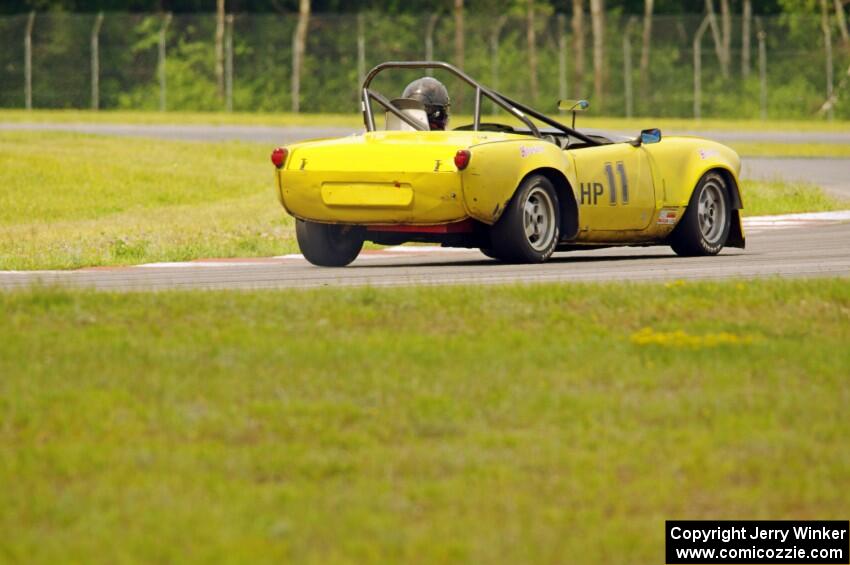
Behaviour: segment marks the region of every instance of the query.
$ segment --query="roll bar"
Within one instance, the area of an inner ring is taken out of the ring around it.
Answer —
[[[391,68],[410,69],[442,69],[452,74],[475,89],[475,98],[473,118],[473,130],[478,132],[481,122],[481,97],[486,97],[524,123],[535,137],[543,137],[538,127],[529,119],[528,115],[589,144],[598,145],[597,141],[529,107],[502,95],[481,84],[453,65],[438,61],[391,61],[382,63],[372,68],[366,76],[361,87],[361,103],[364,122],[367,131],[375,131],[375,120],[371,105],[373,100],[416,130],[423,131],[428,129],[426,124],[402,112],[383,96],[369,88],[374,78],[383,71]]]

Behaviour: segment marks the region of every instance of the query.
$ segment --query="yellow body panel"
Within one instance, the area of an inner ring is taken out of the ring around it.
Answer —
[[[523,178],[534,171],[544,169],[553,169],[566,176],[572,187],[574,179],[569,157],[559,147],[550,142],[526,136],[512,135],[505,135],[500,139],[494,139],[471,148],[472,156],[468,167],[463,174],[464,199],[470,216],[487,224],[494,224],[501,215]]]
[[[664,205],[675,206],[687,206],[696,182],[708,171],[714,169],[722,169],[731,174],[737,186],[741,165],[740,158],[734,150],[719,143],[695,137],[670,137],[664,139],[659,143],[645,146],[651,160],[655,183],[661,187],[660,198]]]
[[[737,189],[737,178],[740,168],[740,160],[734,151],[718,143],[703,139],[686,137],[665,137],[660,142],[636,147],[626,142],[580,149],[569,152],[574,156],[579,184],[580,232],[576,242],[595,243],[630,243],[660,240],[670,233],[684,213],[690,197],[700,178],[711,169],[723,169],[729,173]],[[625,172],[628,200],[624,197],[622,172]],[[592,186],[589,196],[585,191],[589,182]]]
[[[653,220],[657,204],[647,149],[643,146],[635,147],[627,143],[616,143],[597,147],[585,148],[571,152],[576,166],[581,222],[580,226],[586,231],[593,230],[628,232],[638,232],[647,228]],[[613,234],[599,234],[605,239]]]
[[[306,142],[289,146],[289,157],[277,176],[280,199],[288,212],[299,218],[318,222],[360,224],[442,224],[472,218],[486,224],[496,223],[522,180],[529,174],[542,173],[556,180],[561,191],[571,191],[578,206],[578,233],[572,242],[589,244],[653,242],[664,238],[681,218],[698,181],[708,170],[723,169],[736,186],[741,161],[733,150],[718,143],[698,138],[668,137],[657,143],[635,147],[626,142],[563,150],[551,141],[513,133],[458,131],[439,132],[379,131],[337,139]],[[458,172],[453,159],[460,148],[472,152],[469,167]]]
[[[456,169],[453,159],[457,150],[487,138],[489,134],[466,132],[379,131],[329,141],[307,142],[291,146],[287,162],[277,175],[281,198],[287,210],[296,217],[321,222],[371,224],[436,224],[462,220],[469,216],[463,201],[461,176]]]

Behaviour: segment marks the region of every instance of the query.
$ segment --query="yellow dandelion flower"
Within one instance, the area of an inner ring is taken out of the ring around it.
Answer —
[[[700,335],[690,334],[682,330],[677,330],[670,332],[658,332],[648,327],[644,327],[630,336],[630,341],[639,346],[660,346],[664,347],[698,349],[715,347],[727,345],[745,345],[753,342],[755,337],[747,335],[740,335],[728,332],[711,333]]]

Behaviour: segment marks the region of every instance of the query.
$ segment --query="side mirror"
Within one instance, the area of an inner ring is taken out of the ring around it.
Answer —
[[[661,141],[662,137],[661,129],[656,128],[648,129],[642,131],[640,135],[642,143],[647,144],[657,143]]]
[[[559,100],[558,107],[559,110],[572,111],[584,111],[588,109],[590,105],[587,100]]]
[[[583,100],[559,100],[558,106],[559,110],[566,111],[570,111],[572,114],[572,128],[575,129],[576,113],[579,112],[589,110],[590,104],[587,100],[581,99]]]
[[[638,147],[643,144],[651,144],[660,142],[662,138],[661,130],[657,128],[648,129],[642,130],[638,138],[637,138],[631,142],[633,146]]]

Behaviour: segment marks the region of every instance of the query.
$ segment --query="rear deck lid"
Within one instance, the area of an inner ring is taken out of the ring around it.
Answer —
[[[337,172],[402,172],[406,173],[433,172],[456,172],[454,157],[458,150],[480,143],[504,138],[505,134],[486,132],[451,131],[441,132],[378,131],[336,139],[302,143],[292,146],[292,154],[288,162],[288,169],[295,170]]]

